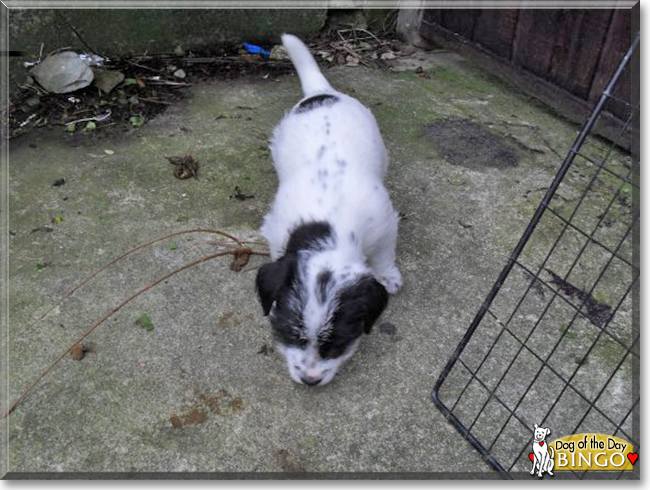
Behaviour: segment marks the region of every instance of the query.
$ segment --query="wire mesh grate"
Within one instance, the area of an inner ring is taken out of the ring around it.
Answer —
[[[639,169],[632,157],[615,144],[638,127],[640,107],[611,96],[639,45],[638,33],[573,145],[512,254],[435,385],[432,398],[437,407],[493,468],[509,479],[516,472],[530,471],[529,456],[535,423],[553,428],[553,438],[588,432],[609,434],[626,440],[639,449],[639,335],[635,304],[638,299],[640,268],[635,244],[639,223]],[[625,103],[629,117],[614,142],[606,144],[590,132],[610,103]],[[599,473],[606,478],[628,478],[630,471]],[[593,478],[593,473],[572,471],[573,478]]]

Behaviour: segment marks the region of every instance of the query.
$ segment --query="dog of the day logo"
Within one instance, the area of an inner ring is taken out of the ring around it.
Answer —
[[[531,475],[537,474],[539,478],[543,477],[544,472],[553,477],[553,471],[591,470],[596,471],[632,471],[639,457],[632,444],[618,437],[596,433],[585,433],[566,436],[549,443],[545,440],[552,430],[534,424],[533,452],[528,454],[532,464]]]

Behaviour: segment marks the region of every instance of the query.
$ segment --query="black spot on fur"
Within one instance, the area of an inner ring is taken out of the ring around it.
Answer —
[[[333,276],[331,271],[326,270],[319,273],[316,279],[316,289],[317,299],[320,304],[324,304],[326,300],[327,295],[327,291]]]
[[[342,168],[345,168],[347,166],[347,162],[346,161],[341,159],[337,159],[337,165]]]
[[[322,95],[317,95],[304,100],[296,107],[295,112],[298,113],[304,113],[312,110],[321,107],[331,106],[339,100],[337,96],[326,94],[320,94]]]
[[[326,149],[326,148],[324,145],[320,147],[317,154],[317,159],[320,160],[324,156]]]
[[[296,253],[301,250],[309,249],[320,248],[323,242],[332,238],[332,228],[327,222],[311,222],[306,224],[302,224],[295,229],[291,234],[288,243],[286,251],[287,254]]]
[[[357,241],[357,237],[355,232],[351,232],[349,237],[351,242],[354,243],[358,242]]]

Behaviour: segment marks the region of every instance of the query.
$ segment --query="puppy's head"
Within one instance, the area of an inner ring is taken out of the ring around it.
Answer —
[[[260,268],[256,282],[259,297],[265,314],[270,317],[276,344],[286,360],[291,377],[296,382],[312,386],[328,384],[334,377],[340,366],[354,354],[362,333],[370,333],[372,327],[387,305],[388,295],[384,287],[373,278],[364,264],[341,264],[337,261],[336,241],[330,226],[325,223],[311,223],[299,227],[292,233],[284,256]]]
[[[543,441],[546,437],[551,432],[550,429],[538,426],[538,424],[534,424],[534,441],[537,442]]]

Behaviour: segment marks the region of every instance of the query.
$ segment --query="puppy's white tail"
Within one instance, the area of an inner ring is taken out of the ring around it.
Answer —
[[[315,95],[331,91],[333,89],[321,72],[314,58],[309,51],[307,47],[300,39],[293,35],[289,34],[283,34],[282,39],[283,45],[287,51],[296,70],[302,86],[302,90],[305,96]]]

